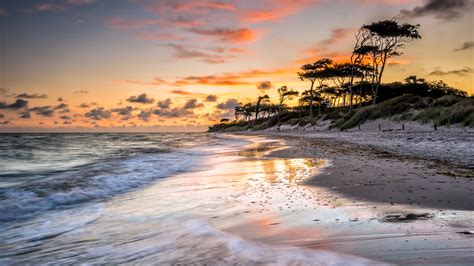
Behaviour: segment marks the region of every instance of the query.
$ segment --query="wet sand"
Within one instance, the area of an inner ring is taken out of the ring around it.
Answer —
[[[390,263],[474,263],[473,225],[474,221],[474,184],[472,179],[454,177],[442,173],[448,171],[453,174],[458,170],[449,165],[436,165],[436,162],[412,157],[402,157],[360,146],[324,140],[269,136],[276,150],[271,151],[268,144],[255,148],[257,157],[295,159],[308,158],[322,163],[317,165],[318,173],[294,186],[282,184],[269,185],[264,182],[258,182],[252,185],[255,197],[248,199],[247,220],[241,220],[233,226],[225,226],[217,221],[213,222],[217,227],[246,238],[274,245],[288,245],[336,251]],[[244,154],[255,155],[247,150]],[[254,217],[247,221],[253,212]]]

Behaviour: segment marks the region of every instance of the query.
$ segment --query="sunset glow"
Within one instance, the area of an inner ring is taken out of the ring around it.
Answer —
[[[400,81],[413,74],[431,81],[442,80],[456,88],[474,94],[474,44],[472,1],[458,1],[459,5],[437,7],[430,5],[430,0],[392,0],[380,1],[358,0],[289,0],[229,1],[205,0],[194,1],[160,0],[47,0],[35,1],[0,0],[0,29],[2,37],[0,55],[0,131],[201,131],[223,118],[233,118],[234,106],[239,102],[253,102],[259,94],[268,94],[272,101],[276,101],[276,88],[285,85],[301,92],[309,86],[296,75],[301,65],[326,57],[342,62],[348,60],[354,45],[354,35],[360,26],[377,20],[396,18],[401,21],[420,25],[422,39],[407,44],[403,55],[392,60],[387,67],[384,82]]]

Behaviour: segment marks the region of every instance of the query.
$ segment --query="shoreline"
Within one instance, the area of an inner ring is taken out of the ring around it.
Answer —
[[[473,173],[471,168],[462,166],[448,162],[429,158],[421,158],[412,154],[404,156],[376,147],[328,138],[322,138],[315,135],[290,132],[240,132],[241,135],[256,135],[282,139],[289,143],[287,148],[272,152],[267,156],[281,158],[299,158],[303,157],[318,158],[327,158],[331,161],[332,166],[328,168],[327,172],[314,177],[307,182],[309,185],[323,187],[357,200],[364,200],[397,205],[397,204],[430,208],[434,210],[447,209],[474,211],[474,178],[470,178]]]

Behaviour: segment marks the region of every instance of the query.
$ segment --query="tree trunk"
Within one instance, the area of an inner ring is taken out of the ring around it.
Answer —
[[[353,111],[352,110],[353,100],[353,90],[354,74],[354,64],[356,63],[353,63],[351,69],[350,86],[350,108],[349,112]]]
[[[378,77],[377,84],[375,92],[375,95],[373,101],[373,105],[376,105],[378,100],[377,98],[378,98],[379,89],[381,84],[381,82],[385,67],[387,58],[387,52],[385,52],[383,57],[382,66]]]
[[[310,120],[312,120],[313,116],[313,92],[314,82],[316,81],[312,81],[311,83],[310,94],[310,100],[309,104],[310,108]]]

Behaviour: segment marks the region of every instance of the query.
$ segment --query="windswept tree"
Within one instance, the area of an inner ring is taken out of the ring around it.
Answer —
[[[278,122],[280,122],[280,118],[282,110],[284,107],[287,100],[291,99],[299,94],[299,92],[287,88],[287,86],[283,86],[278,89],[279,104],[278,109]]]
[[[427,81],[423,78],[419,78],[415,75],[412,75],[405,78],[405,82],[411,84],[421,84],[426,82]]]
[[[380,62],[380,71],[378,71],[377,84],[373,101],[373,105],[377,103],[377,99],[378,93],[384,72],[386,65],[388,59],[398,56],[402,54],[401,50],[407,42],[416,39],[420,39],[421,37],[418,31],[420,25],[413,25],[405,23],[401,24],[394,20],[384,20],[365,25],[361,28],[370,37],[368,42],[369,42],[373,45],[378,47],[378,55]]]
[[[343,97],[343,105],[346,106],[346,95],[348,86],[348,79],[352,79],[354,75],[355,72],[354,65],[353,65],[349,63],[342,63],[338,64],[335,64],[331,67],[328,69],[330,76],[334,83],[339,89],[342,93]],[[352,90],[351,93],[352,95]]]
[[[255,116],[255,121],[258,120],[261,109],[262,104],[268,103],[270,98],[268,95],[262,95],[264,96],[259,96],[257,99],[256,105]]]
[[[315,94],[314,91],[314,85],[317,80],[319,83],[319,87],[322,88],[324,81],[330,77],[327,70],[329,66],[333,64],[333,60],[325,58],[317,61],[311,64],[306,64],[301,67],[302,71],[297,73],[299,77],[302,81],[309,80],[311,84],[310,91],[309,95],[310,95],[309,105],[310,111],[310,119],[314,118],[313,117],[313,103]]]

